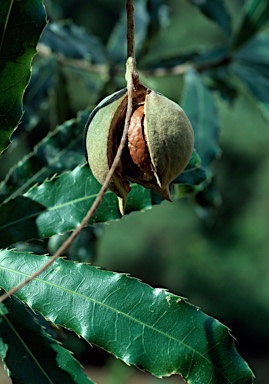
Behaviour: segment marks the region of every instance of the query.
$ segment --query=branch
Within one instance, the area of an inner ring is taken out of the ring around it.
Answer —
[[[127,58],[132,57],[133,57],[135,61],[134,45],[135,40],[134,33],[134,9],[133,0],[127,0],[126,4],[127,24]]]
[[[126,75],[128,98],[127,108],[124,127],[120,144],[113,162],[104,183],[99,192],[93,204],[79,226],[59,248],[56,252],[45,265],[18,285],[14,287],[0,297],[0,303],[25,286],[30,282],[37,277],[53,264],[55,260],[61,256],[84,228],[99,206],[107,190],[112,177],[120,161],[123,150],[126,142],[128,129],[132,113],[133,105],[133,94],[135,82],[137,78],[137,74],[135,68],[134,43],[134,15],[133,0],[127,0],[126,8],[127,10],[128,24],[127,35],[128,57],[126,63]],[[130,15],[128,12],[130,9]]]

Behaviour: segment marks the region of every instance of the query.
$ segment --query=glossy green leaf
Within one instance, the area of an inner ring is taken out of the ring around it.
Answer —
[[[199,73],[197,73],[193,68],[188,67],[185,77],[185,85],[183,93],[183,99],[181,103],[182,107],[190,120],[194,129],[195,141],[194,145],[202,161],[203,167],[208,167],[209,165],[220,152],[217,142],[218,142],[219,124],[215,102],[209,89],[205,86]]]
[[[5,0],[1,0],[0,7],[0,154],[9,144],[9,140],[11,135],[19,123],[22,115],[22,100],[24,92],[30,78],[30,68],[33,56],[36,52],[35,48],[45,24],[45,12],[42,0],[27,0],[23,1]]]
[[[96,180],[87,165],[76,167],[72,172],[65,173],[58,177],[46,181],[39,186],[35,186],[21,196],[10,200],[6,203],[0,206],[0,247],[4,247],[19,241],[27,241],[34,238],[45,238],[56,234],[60,234],[75,229],[83,219],[96,197],[100,189],[100,185]],[[151,191],[136,184],[131,184],[132,189],[127,200],[126,213],[133,211],[151,208],[155,201],[151,196]],[[110,191],[108,191],[96,213],[90,222],[92,224],[121,218],[118,209],[117,197]],[[197,169],[200,165],[197,155],[193,155],[189,165],[182,174],[182,179],[177,180],[178,183],[192,183],[198,185],[204,183],[208,178],[208,174],[201,170],[201,174]]]
[[[253,69],[251,65],[247,65],[236,63],[232,64],[232,69],[248,88],[255,97],[259,105],[264,113],[268,118],[269,110],[269,78],[264,76],[258,72],[255,67]]]
[[[4,361],[9,371],[9,375],[14,383],[31,384],[65,383],[68,384],[88,384],[93,383],[87,377],[76,360],[72,357],[71,353],[62,347],[44,330],[43,325],[38,323],[37,316],[24,305],[15,298],[10,298],[5,301],[5,312],[0,306],[0,337],[6,348],[6,352],[4,357]],[[18,357],[23,355],[23,359]],[[1,289],[0,293],[3,294]]]
[[[164,289],[154,289],[140,281],[122,274],[106,271],[84,264],[79,264],[59,259],[36,279],[16,293],[17,298],[26,302],[33,309],[39,311],[52,322],[73,330],[90,342],[102,347],[127,363],[146,370],[159,377],[175,374],[181,374],[189,384],[199,383],[218,384],[251,384],[253,380],[252,372],[235,349],[233,339],[228,329],[219,322],[188,303],[182,298],[168,292]],[[48,257],[16,252],[11,250],[0,251],[0,286],[7,290],[27,277],[49,260]]]
[[[89,112],[86,111],[82,113],[79,113],[77,118],[67,121],[48,134],[34,149],[34,150],[21,160],[17,165],[12,168],[4,180],[0,184],[0,194],[3,200],[6,196],[6,201],[14,198],[22,194],[35,184],[43,182],[45,179],[68,170],[72,169],[85,161],[84,147],[83,143],[84,127],[88,118]]]
[[[226,7],[225,2],[224,0],[208,0],[204,1],[198,0],[190,0],[191,3],[198,6],[203,13],[208,17],[218,24],[227,34],[228,35],[230,35],[231,31],[230,15]]]
[[[35,186],[23,195],[2,205],[0,209],[0,246],[4,246],[12,244],[17,241],[26,241],[33,238],[44,238],[75,229],[80,223],[93,203],[100,189],[100,185],[93,176],[87,164],[76,168],[71,172],[63,174],[59,177],[46,181],[41,186]],[[90,223],[104,222],[121,218],[118,209],[117,197],[110,191],[108,191],[96,213]],[[151,202],[150,191],[138,185],[132,185],[132,190],[128,199],[127,204],[126,211],[146,209],[151,207]]]
[[[237,34],[234,39],[233,47],[236,49],[245,43],[258,31],[268,22],[269,18],[269,4],[268,0],[248,0],[245,5],[244,12],[244,17],[240,28]]]

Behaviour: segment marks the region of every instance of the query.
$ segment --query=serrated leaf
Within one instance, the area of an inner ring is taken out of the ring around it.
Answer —
[[[71,172],[65,173],[58,177],[46,181],[39,186],[34,187],[22,195],[5,203],[0,206],[0,247],[5,247],[19,241],[26,241],[36,238],[45,238],[56,234],[60,234],[75,229],[83,219],[96,197],[101,187],[92,174],[88,166],[84,165],[76,168]],[[118,209],[117,197],[111,191],[107,191],[101,204],[93,218],[91,219],[90,224],[95,223],[104,222],[121,218]],[[127,200],[126,213],[138,210],[143,210],[151,208],[154,203],[150,191],[137,184],[131,184],[132,189]],[[203,177],[199,176],[198,180],[195,174],[198,170],[186,168],[184,172],[189,174],[186,178],[188,183],[193,182],[198,185],[204,182],[208,178],[207,174],[203,173]],[[191,162],[189,167],[197,167],[197,157],[193,156],[194,163]]]
[[[69,351],[60,346],[51,336],[46,333],[42,325],[37,322],[36,317],[27,307],[14,298],[10,298],[5,301],[5,305],[9,313],[4,312],[0,307],[0,314],[2,318],[0,325],[0,336],[7,347],[6,355],[4,357],[4,361],[9,371],[13,383],[30,384],[64,383],[69,384],[88,384],[92,383],[82,370],[79,364],[72,356]],[[18,357],[23,355],[23,359]],[[0,293],[3,294],[1,289]]]
[[[100,185],[93,176],[88,166],[76,167],[72,172],[62,174],[61,176],[44,182],[42,185],[34,187],[23,195],[2,205],[0,209],[0,246],[4,247],[18,241],[26,241],[33,238],[43,238],[75,229],[83,219],[96,197],[100,189]],[[117,197],[112,192],[108,191],[96,213],[90,223],[104,222],[121,218],[118,209]],[[127,202],[126,212],[144,209],[151,207],[150,191],[138,185],[132,185],[132,190]]]
[[[234,39],[233,48],[236,49],[245,43],[268,22],[269,16],[269,4],[268,0],[248,0],[245,5],[244,10],[244,17],[240,28],[237,34]]]
[[[22,194],[35,184],[43,182],[46,179],[56,174],[60,174],[65,171],[70,170],[84,162],[85,158],[83,141],[84,129],[89,113],[87,110],[86,112],[79,113],[77,118],[67,121],[48,134],[34,149],[34,150],[20,161],[17,165],[12,168],[4,180],[0,184],[0,196],[3,196],[1,200],[8,195],[6,202]]]
[[[212,161],[220,152],[217,142],[218,140],[219,124],[215,102],[210,91],[204,84],[199,73],[189,66],[184,77],[185,85],[183,95],[183,99],[181,103],[182,107],[190,120],[194,129],[195,141],[194,145],[202,161],[203,167],[208,167]]]
[[[268,117],[269,111],[269,79],[258,72],[257,73],[256,67],[252,68],[251,65],[246,65],[237,63],[233,63],[231,67],[234,73],[240,78],[257,100],[258,104],[265,115]]]
[[[227,35],[231,35],[231,24],[230,15],[223,0],[207,0],[203,1],[199,0],[190,0],[191,3],[199,7],[202,12],[209,18],[215,22],[225,31]]]
[[[24,92],[30,78],[30,69],[32,58],[36,52],[35,48],[41,33],[45,25],[45,12],[42,0],[25,0],[24,2],[11,0],[1,0],[0,7],[0,106],[0,154],[9,144],[9,140],[11,135],[19,123],[22,115],[22,100]]]
[[[128,364],[132,364],[146,370],[159,377],[175,374],[181,374],[189,384],[199,383],[216,384],[251,384],[253,379],[252,372],[234,348],[234,341],[226,327],[187,302],[182,298],[172,294],[163,289],[154,289],[138,280],[125,275],[106,271],[84,264],[78,264],[59,259],[36,279],[16,293],[17,297],[26,302],[33,309],[39,311],[51,321],[73,330],[87,340],[107,350]],[[12,250],[0,251],[0,286],[7,290],[30,275],[48,261],[49,257],[16,252]]]

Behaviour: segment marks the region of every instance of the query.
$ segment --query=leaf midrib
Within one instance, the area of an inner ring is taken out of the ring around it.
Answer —
[[[99,192],[94,194],[87,196],[82,197],[68,201],[64,203],[50,207],[43,206],[47,209],[41,210],[32,214],[27,215],[22,217],[22,218],[9,222],[1,226],[0,227],[0,231],[8,228],[20,223],[38,216],[47,212],[56,210],[61,209],[70,205],[72,205],[91,199],[95,199],[97,196]],[[41,205],[43,204],[34,199],[30,199],[34,202]],[[109,190],[105,193],[105,195],[112,194],[113,192]],[[131,183],[130,186],[132,187],[136,185],[135,183]],[[21,196],[28,198],[27,193]],[[50,182],[51,180],[47,181]]]
[[[0,43],[0,53],[3,45],[3,44],[7,28],[7,27],[9,20],[11,12],[14,2],[14,0],[11,0],[7,15],[4,26],[3,33]]]
[[[52,207],[44,207],[46,208],[45,210],[41,210],[32,214],[25,216],[22,218],[15,220],[4,225],[0,226],[0,230],[2,230],[27,220],[38,216],[43,213],[63,208],[71,204],[76,204],[80,202],[85,201],[89,199],[96,198],[98,194],[98,193],[89,196],[85,196],[82,198],[75,199],[59,205],[56,205]],[[32,201],[42,205],[41,203],[32,199]],[[113,192],[108,191],[107,193],[111,193]],[[26,197],[28,196],[24,195],[22,196]]]
[[[137,323],[143,327],[146,327],[151,330],[161,335],[182,345],[191,351],[195,354],[198,355],[207,362],[209,366],[213,366],[227,381],[227,384],[231,384],[234,382],[229,381],[222,371],[217,367],[204,355],[187,344],[180,340],[148,324],[144,323],[137,319],[113,307],[95,299],[85,295],[81,293],[76,292],[70,289],[42,279],[37,277],[34,280],[44,284],[49,285],[55,288],[66,292],[72,295],[77,296],[90,301],[97,305],[102,306],[111,311],[121,315],[136,323]],[[2,269],[25,277],[26,279],[32,275],[19,271],[15,270],[11,268],[4,267],[0,265],[0,269]],[[28,302],[25,298],[23,301]]]
[[[82,134],[78,136],[64,148],[58,152],[57,156],[54,157],[50,160],[49,160],[47,164],[41,168],[26,181],[19,187],[5,200],[3,202],[0,206],[5,204],[9,201],[17,197],[23,193],[30,185],[34,183],[36,179],[46,172],[47,169],[52,165],[59,161],[61,157],[79,141],[83,135]],[[31,160],[35,155],[39,148],[43,143],[41,141],[41,145],[36,147],[33,152],[32,152],[23,159],[25,161]],[[9,178],[12,174],[12,172],[10,172],[7,176],[7,177],[0,185],[5,185]],[[50,139],[52,136],[51,134]],[[14,170],[16,167],[15,165]]]
[[[35,357],[31,351],[31,350],[24,341],[16,329],[9,320],[5,314],[1,313],[1,309],[0,312],[0,313],[3,319],[4,319],[8,326],[15,335],[17,338],[21,343],[36,365],[44,376],[49,382],[49,383],[54,384],[46,372]]]

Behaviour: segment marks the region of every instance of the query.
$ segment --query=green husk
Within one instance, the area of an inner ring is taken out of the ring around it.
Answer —
[[[133,163],[128,150],[128,144],[124,149],[121,160],[112,178],[109,188],[119,197],[119,211],[123,214],[128,194],[130,190],[129,181],[137,183],[160,194],[165,199],[170,200],[169,185],[184,169],[190,160],[193,148],[194,138],[192,127],[186,115],[180,106],[162,95],[139,84],[134,93],[133,110],[139,105],[144,104],[144,133],[148,148],[153,172],[151,179],[145,180],[143,173],[137,165]],[[90,117],[85,132],[85,143],[87,160],[96,179],[103,185],[115,156],[123,131],[128,98],[126,89],[123,89],[106,98],[95,108]]]

